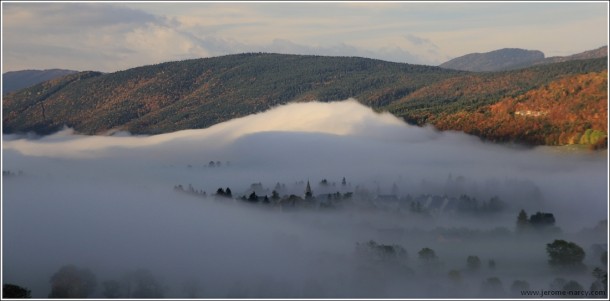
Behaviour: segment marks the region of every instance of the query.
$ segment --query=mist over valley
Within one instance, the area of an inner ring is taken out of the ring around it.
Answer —
[[[1,299],[324,299],[503,299],[608,298],[608,3],[604,1],[569,2],[433,3],[412,1],[302,2],[39,2],[4,1],[2,5],[2,182]]]
[[[522,297],[521,290],[562,289],[574,280],[587,292],[602,284],[592,273],[595,268],[608,269],[599,257],[607,256],[607,151],[569,150],[563,147],[494,144],[464,133],[410,125],[388,113],[377,113],[353,99],[343,101],[294,103],[217,124],[205,129],[190,129],[156,135],[135,135],[118,131],[96,136],[83,135],[69,128],[47,136],[3,134],[3,281],[30,288],[32,297],[46,298],[59,287],[50,277],[69,273],[94,274],[95,284],[84,297],[255,298],[287,297],[296,298],[363,298]],[[574,262],[554,262],[548,245],[557,240],[575,242],[587,255]]]

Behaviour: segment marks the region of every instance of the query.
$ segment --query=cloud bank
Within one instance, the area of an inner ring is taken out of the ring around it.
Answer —
[[[12,173],[3,177],[4,276],[8,282],[19,283],[32,289],[34,296],[45,297],[50,290],[49,277],[63,264],[71,263],[91,268],[101,280],[118,278],[124,270],[147,267],[167,285],[166,297],[184,297],[181,286],[186,280],[198,282],[199,296],[210,297],[389,297],[478,296],[478,283],[492,274],[467,276],[476,286],[459,293],[445,280],[446,272],[435,278],[410,278],[410,272],[379,270],[359,257],[356,244],[368,241],[404,245],[410,256],[408,267],[418,273],[417,251],[426,246],[434,248],[448,269],[460,269],[467,255],[475,253],[483,258],[496,258],[502,248],[515,248],[514,254],[501,260],[503,265],[530,266],[543,272],[524,275],[520,270],[498,272],[507,287],[511,280],[525,278],[545,286],[550,280],[539,275],[547,272],[544,239],[525,245],[520,252],[513,242],[499,242],[493,239],[450,245],[436,234],[421,234],[418,229],[469,227],[489,232],[498,227],[513,229],[518,210],[552,212],[566,236],[607,217],[607,154],[557,151],[547,147],[531,149],[491,144],[464,134],[410,126],[387,113],[379,114],[353,100],[339,102],[290,104],[207,128],[150,136],[132,136],[122,132],[109,136],[83,136],[68,130],[44,137],[5,136],[3,143],[3,169]],[[395,184],[401,196],[426,194],[471,195],[483,200],[498,196],[510,205],[507,214],[491,219],[466,221],[447,217],[421,224],[416,220],[389,211],[281,212],[253,208],[236,202],[219,202],[176,193],[172,188],[179,184],[205,190],[210,195],[220,187],[230,187],[235,197],[246,194],[252,183],[259,183],[271,190],[277,182],[286,184],[296,194],[303,194],[303,181],[310,181],[315,194],[325,190],[318,184],[323,178],[338,186],[344,176],[353,190],[356,185],[375,194],[390,194]],[[209,161],[222,162],[222,167],[210,168]],[[579,243],[589,245],[594,241],[581,237]],[[95,296],[103,296],[99,286]]]

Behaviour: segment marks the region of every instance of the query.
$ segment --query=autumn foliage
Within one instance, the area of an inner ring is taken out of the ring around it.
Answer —
[[[608,78],[607,71],[567,76],[537,89],[531,90],[518,96],[505,98],[495,104],[484,106],[473,112],[465,110],[451,114],[439,114],[429,119],[439,130],[458,130],[498,142],[514,141],[540,145],[557,145],[580,144],[590,145],[595,148],[602,147],[607,144]]]

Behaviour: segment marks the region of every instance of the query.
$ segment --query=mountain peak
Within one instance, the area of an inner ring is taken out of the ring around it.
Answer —
[[[539,64],[544,64],[562,62],[573,60],[578,60],[604,57],[608,55],[608,46],[603,46],[598,48],[567,56],[556,56],[547,58],[543,61]]]
[[[466,71],[482,72],[497,71],[504,71],[524,68],[536,65],[548,64],[578,60],[601,58],[608,56],[608,46],[603,46],[598,48],[567,56],[557,56],[545,58],[545,54],[537,50],[528,50],[517,48],[505,48],[483,53],[473,53],[464,55],[453,59],[438,66],[442,68]]]
[[[473,53],[458,57],[441,64],[440,67],[450,69],[479,72],[484,71],[497,71],[515,69],[529,65],[539,61],[544,60],[545,56],[541,51],[535,50],[528,50],[517,48],[505,48],[501,49],[483,53]]]
[[[61,69],[32,70],[9,71],[3,74],[2,91],[2,95],[41,83],[49,80],[54,79],[79,72],[78,71]]]

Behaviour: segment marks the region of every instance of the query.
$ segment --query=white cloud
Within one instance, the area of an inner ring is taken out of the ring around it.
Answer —
[[[144,148],[157,145],[164,145],[169,146],[180,141],[215,140],[217,145],[223,146],[247,135],[264,132],[284,132],[321,133],[335,135],[361,135],[369,130],[362,125],[372,123],[373,129],[382,126],[403,126],[402,121],[388,113],[377,115],[368,108],[353,100],[343,102],[325,103],[315,102],[280,106],[260,114],[251,115],[215,125],[207,129],[189,130],[151,136],[118,137],[114,136],[73,136],[74,130],[66,129],[52,136],[42,138],[38,140],[18,140],[7,142],[6,149],[12,149],[29,156],[47,156],[69,158],[79,157],[86,158],[93,158],[101,155],[105,151],[116,148]],[[342,115],[350,118],[335,118]]]

